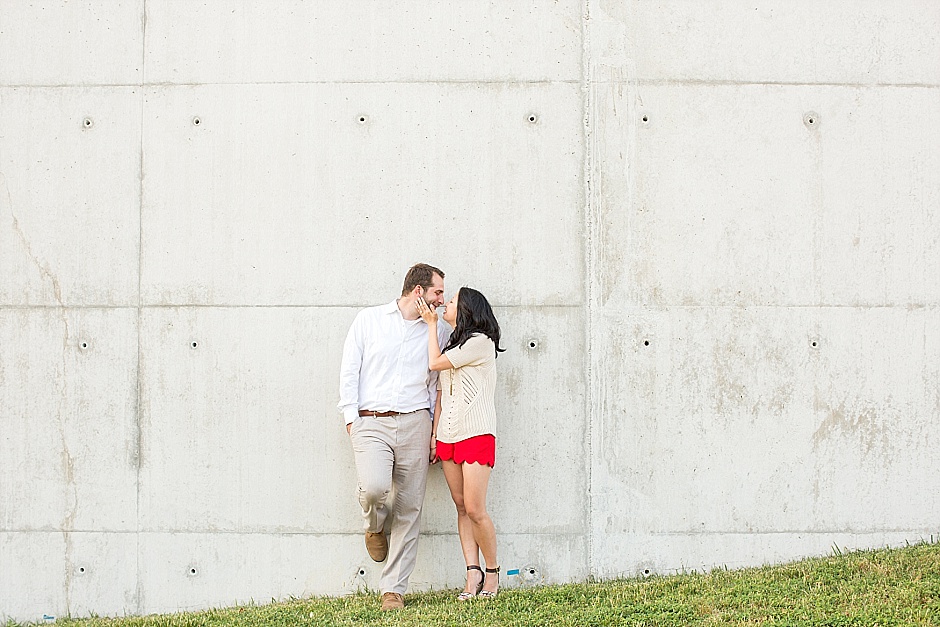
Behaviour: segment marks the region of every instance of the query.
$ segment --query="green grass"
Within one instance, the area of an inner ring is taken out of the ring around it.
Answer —
[[[836,549],[831,557],[804,560],[790,564],[732,571],[726,570],[659,577],[523,589],[504,589],[495,601],[476,600],[458,605],[451,590],[407,595],[405,611],[381,614],[377,595],[360,595],[337,598],[317,598],[255,606],[211,610],[197,613],[115,619],[60,620],[56,624],[80,627],[208,626],[239,625],[264,627],[310,625],[381,625],[418,627],[453,626],[481,627],[495,625],[517,626],[710,625],[839,626],[940,625],[940,543],[925,543],[903,548],[842,553]]]

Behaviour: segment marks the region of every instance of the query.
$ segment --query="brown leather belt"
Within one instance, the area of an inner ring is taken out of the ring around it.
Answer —
[[[362,416],[385,417],[401,415],[402,412],[393,411],[389,411],[381,412],[369,410],[359,410],[358,415]]]

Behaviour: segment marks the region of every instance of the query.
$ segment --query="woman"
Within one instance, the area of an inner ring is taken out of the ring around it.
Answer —
[[[457,598],[462,602],[474,597],[495,598],[497,594],[499,569],[496,552],[495,527],[486,509],[486,493],[490,474],[495,463],[495,395],[496,375],[495,360],[500,348],[500,329],[491,307],[481,292],[463,286],[445,306],[443,319],[455,328],[443,350],[439,347],[437,335],[437,314],[423,299],[417,302],[418,311],[428,326],[429,369],[441,372],[439,383],[441,391],[432,426],[431,453],[441,460],[445,477],[457,510],[459,539],[467,567],[466,588]],[[486,565],[485,572],[480,566],[480,552]]]

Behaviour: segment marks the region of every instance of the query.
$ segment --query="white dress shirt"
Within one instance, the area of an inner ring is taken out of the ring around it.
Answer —
[[[355,318],[349,330],[344,346],[340,375],[340,401],[338,405],[347,425],[358,418],[360,409],[381,412],[391,411],[406,413],[428,408],[433,416],[437,392],[438,373],[429,371],[427,325],[421,318],[413,321],[405,320],[399,311],[397,301],[388,304],[364,309]],[[443,347],[450,334],[449,326],[439,320],[437,329],[440,346]]]

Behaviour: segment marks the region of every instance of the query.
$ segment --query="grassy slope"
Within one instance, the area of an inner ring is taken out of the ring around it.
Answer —
[[[57,622],[71,626],[102,627],[209,625],[283,626],[310,625],[392,625],[422,627],[454,625],[479,627],[493,625],[531,626],[682,625],[862,625],[940,625],[940,544],[921,544],[905,548],[856,552],[784,565],[734,571],[719,570],[708,573],[525,589],[504,590],[496,601],[475,600],[465,604],[456,603],[453,590],[407,595],[405,611],[388,614],[380,613],[376,595],[307,599],[261,606],[228,608],[197,613],[120,619],[89,619]]]

